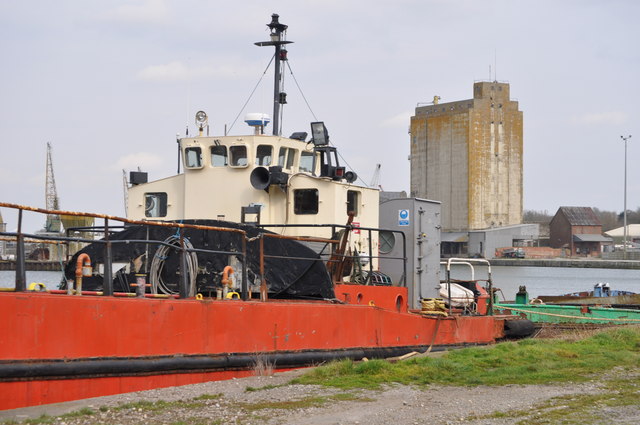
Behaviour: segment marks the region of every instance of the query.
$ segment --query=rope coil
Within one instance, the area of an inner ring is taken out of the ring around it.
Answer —
[[[174,235],[167,238],[164,242],[172,246],[161,245],[156,252],[151,263],[149,275],[151,283],[151,291],[154,295],[159,293],[168,294],[176,294],[178,292],[171,289],[162,279],[161,275],[164,267],[165,261],[169,256],[170,250],[174,250],[178,251],[180,256],[181,246],[179,237]],[[195,252],[191,251],[186,254],[186,265],[189,278],[189,284],[188,293],[190,297],[195,295],[196,291],[196,278],[198,267],[198,260]],[[189,250],[193,249],[192,243],[186,238],[184,238],[184,247]]]
[[[445,317],[449,316],[446,310],[446,306],[444,300],[436,298],[421,299],[421,315],[436,315]]]

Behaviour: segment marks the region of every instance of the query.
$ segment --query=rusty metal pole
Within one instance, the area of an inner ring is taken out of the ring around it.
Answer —
[[[112,245],[109,239],[109,225],[108,220],[106,217],[104,220],[104,230],[105,234],[104,238],[105,242],[104,259],[103,287],[103,294],[106,296],[112,296],[114,291],[113,290],[112,263]]]
[[[23,210],[19,208],[18,215],[18,222],[16,246],[16,261],[15,284],[15,291],[20,292],[26,291],[26,278],[25,255],[24,237],[22,233],[22,220]]]
[[[242,260],[243,260],[241,276],[241,298],[245,301],[249,299],[248,284],[248,269],[247,246],[247,240],[246,235],[241,235],[242,241],[242,250],[243,256]]]

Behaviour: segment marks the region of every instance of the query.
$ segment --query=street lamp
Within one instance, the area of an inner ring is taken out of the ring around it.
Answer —
[[[626,136],[620,136],[624,142],[625,146],[624,173],[624,209],[623,213],[624,235],[624,247],[623,245],[624,258],[626,261],[627,257],[627,237],[628,233],[627,226],[627,141],[633,136],[630,135]]]

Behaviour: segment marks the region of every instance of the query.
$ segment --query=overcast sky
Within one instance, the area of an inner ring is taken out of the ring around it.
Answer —
[[[585,1],[325,0],[256,1],[140,0],[58,0],[54,1],[2,0],[0,4],[0,201],[44,207],[46,143],[52,142],[55,176],[61,209],[124,215],[122,171],[141,167],[153,180],[176,173],[176,133],[184,134],[187,123],[194,132],[193,116],[200,108],[209,114],[212,134],[220,134],[233,122],[268,63],[273,50],[254,46],[253,42],[267,40],[271,13],[279,13],[281,22],[288,25],[289,64],[315,116],[310,111],[288,72],[285,83],[288,96],[282,134],[309,130],[309,122],[319,119],[326,122],[331,138],[348,163],[368,184],[378,163],[382,163],[380,183],[385,190],[409,190],[409,120],[418,102],[430,102],[435,94],[444,102],[471,99],[474,81],[495,79],[511,83],[511,94],[524,114],[524,209],[556,211],[559,206],[588,206],[617,211],[623,210],[624,135],[633,135],[628,144],[628,209],[640,207],[640,25],[640,1]],[[249,134],[242,118],[246,112],[271,112],[272,79],[267,75],[230,134]],[[44,219],[28,216],[27,231],[43,226]],[[1,209],[10,230],[15,228],[14,213]]]

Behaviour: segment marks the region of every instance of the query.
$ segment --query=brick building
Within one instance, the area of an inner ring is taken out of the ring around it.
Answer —
[[[559,208],[555,215],[550,222],[550,246],[553,248],[565,248],[569,250],[571,256],[584,256],[595,257],[601,255],[601,247],[602,243],[611,243],[613,240],[602,235],[602,226],[600,220],[590,207],[568,207],[564,206]]]

